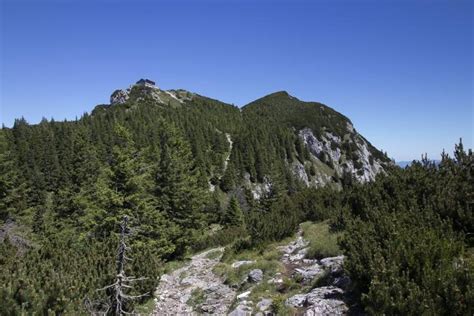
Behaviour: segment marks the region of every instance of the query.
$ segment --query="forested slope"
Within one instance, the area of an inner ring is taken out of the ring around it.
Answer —
[[[472,294],[472,278],[448,267],[453,258],[463,258],[468,234],[472,234],[472,154],[459,149],[455,160],[446,157],[439,167],[415,164],[404,172],[393,166],[387,157],[356,132],[348,119],[325,105],[301,101],[282,91],[272,94],[240,108],[182,90],[161,90],[155,87],[135,85],[128,89],[114,92],[111,104],[97,106],[92,112],[74,121],[46,121],[33,125],[20,118],[13,127],[0,130],[0,289],[0,314],[39,313],[85,314],[84,299],[105,303],[110,292],[95,291],[113,282],[115,270],[114,258],[119,224],[124,215],[129,216],[133,232],[129,239],[132,259],[127,269],[130,275],[149,277],[129,294],[152,292],[166,262],[182,258],[192,252],[212,246],[229,245],[233,251],[264,246],[267,242],[291,235],[303,220],[332,220],[334,228],[351,232],[342,243],[349,259],[348,270],[355,281],[354,291],[374,314],[381,310],[405,311],[399,302],[408,297],[413,301],[421,298],[444,313],[444,304],[451,298],[462,301],[457,310],[463,312]],[[450,287],[449,293],[435,292],[437,277],[421,275],[419,264],[429,266],[436,275],[441,269],[448,271],[440,276]],[[415,294],[387,290],[383,267],[393,260],[389,276],[403,287],[408,283]],[[419,240],[432,245],[438,252],[414,247]],[[391,234],[396,245],[386,245],[384,239]],[[391,252],[409,254],[410,263]],[[404,283],[398,280],[408,272],[414,274]],[[416,231],[417,227],[425,227],[427,234]],[[423,257],[439,254],[420,263]],[[416,225],[419,217],[426,226]],[[445,258],[441,267],[437,258]]]

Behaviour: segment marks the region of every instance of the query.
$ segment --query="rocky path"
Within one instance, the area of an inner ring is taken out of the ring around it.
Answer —
[[[283,254],[282,261],[285,267],[287,275],[293,278],[301,279],[302,284],[310,284],[315,280],[324,277],[326,280],[325,284],[314,288],[308,292],[305,292],[291,296],[286,300],[285,304],[298,310],[298,313],[306,316],[321,316],[346,315],[348,311],[348,307],[345,302],[346,291],[350,283],[350,279],[344,275],[342,267],[344,259],[344,256],[330,257],[319,260],[311,259],[305,259],[309,243],[304,238],[300,229],[295,240],[285,246],[279,247]]]
[[[221,279],[212,272],[214,267],[219,261],[222,255],[224,248],[215,248],[196,255],[191,258],[191,262],[183,267],[161,277],[160,282],[155,294],[156,298],[156,305],[153,315],[188,315],[209,314],[224,315],[226,314],[236,295],[235,291],[223,283]]]
[[[314,316],[346,315],[348,311],[346,292],[351,280],[345,275],[342,268],[344,257],[342,256],[324,258],[320,260],[305,258],[309,244],[300,230],[297,234],[296,238],[286,245],[277,247],[281,254],[280,262],[284,265],[284,272],[265,277],[263,270],[252,268],[244,281],[245,287],[239,286],[232,288],[225,284],[223,279],[213,273],[213,269],[222,256],[224,248],[216,248],[203,252],[192,257],[190,262],[183,267],[161,277],[160,282],[155,294],[156,305],[153,315],[219,315],[242,316],[256,315],[261,316],[272,315],[272,294],[268,291],[268,295],[263,295],[256,301],[250,300],[250,294],[255,287],[264,282],[274,286],[274,294],[284,288],[285,279],[292,279],[301,285],[301,291],[286,298],[284,304],[292,309],[297,315]],[[235,262],[230,266],[236,270],[243,265],[255,264],[255,261],[244,260]],[[322,279],[318,286],[313,288],[314,281]]]

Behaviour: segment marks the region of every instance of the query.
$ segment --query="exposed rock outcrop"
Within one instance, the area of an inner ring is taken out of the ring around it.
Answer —
[[[129,98],[129,96],[130,92],[128,88],[127,90],[115,90],[112,94],[110,98],[110,104],[113,105],[122,104],[126,103]]]
[[[314,159],[323,163],[334,170],[334,172],[340,176],[344,173],[349,173],[358,181],[363,183],[374,180],[376,175],[383,170],[382,162],[375,158],[369,150],[369,145],[365,139],[355,132],[352,126],[348,122],[347,133],[344,139],[328,131],[322,133],[320,137],[316,137],[311,129],[305,128],[299,131],[299,136],[303,141]],[[301,166],[294,169],[294,173],[301,181],[310,185],[319,186],[321,181],[316,182],[309,179],[307,174],[303,175]],[[327,183],[331,181],[330,177],[326,177],[323,181]],[[350,148],[351,151],[346,150],[342,150],[343,147]]]
[[[270,192],[272,184],[271,183],[270,179],[267,177],[264,178],[264,182],[262,183],[255,183],[251,181],[249,173],[245,173],[244,176],[244,183],[246,187],[250,189],[252,195],[255,200],[259,200],[261,198],[266,194]]]

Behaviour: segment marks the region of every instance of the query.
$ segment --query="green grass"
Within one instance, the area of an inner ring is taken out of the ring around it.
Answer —
[[[153,298],[150,298],[144,303],[135,307],[134,313],[138,314],[139,315],[151,315],[155,307],[155,302]]]
[[[205,295],[204,291],[200,288],[196,288],[191,292],[191,296],[187,302],[188,305],[192,306],[194,310],[198,310],[201,304],[202,305],[204,303],[205,299]]]
[[[221,251],[217,250],[213,251],[212,251],[206,254],[206,258],[212,260],[212,259],[216,259],[220,257],[222,253]]]
[[[169,261],[164,264],[164,273],[169,273],[183,267],[185,265],[190,261],[189,259],[185,259],[183,260]]]
[[[302,223],[303,235],[304,238],[309,241],[309,249],[306,258],[313,259],[321,259],[326,257],[330,257],[337,256],[342,254],[342,252],[338,245],[338,240],[342,235],[342,233],[334,233],[330,231],[327,221],[315,223],[308,222]]]

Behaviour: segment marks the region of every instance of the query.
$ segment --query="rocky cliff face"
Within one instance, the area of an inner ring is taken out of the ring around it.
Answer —
[[[378,173],[383,171],[383,166],[384,162],[376,158],[370,153],[368,143],[353,129],[352,125],[349,125],[347,133],[344,137],[344,139],[328,131],[323,133],[318,139],[310,128],[305,128],[299,131],[298,135],[303,141],[305,145],[309,150],[313,159],[321,162],[327,165],[339,175],[346,173],[351,174],[358,182],[365,182],[373,180]],[[304,168],[299,167],[299,171],[296,173],[301,180],[309,185],[313,184],[317,186],[326,183],[331,180],[327,177],[315,176],[313,182],[309,180],[307,175],[303,174]],[[353,148],[351,152],[342,153],[341,147],[346,146]]]

